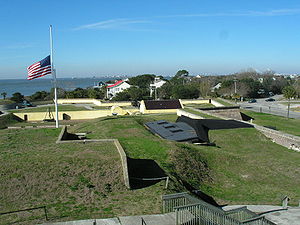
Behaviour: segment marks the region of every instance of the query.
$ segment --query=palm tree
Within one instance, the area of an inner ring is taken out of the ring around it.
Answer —
[[[6,99],[7,93],[6,92],[2,92],[1,95],[2,95],[4,100]]]
[[[287,118],[289,118],[290,104],[290,99],[296,97],[296,91],[294,87],[292,86],[287,86],[285,87],[284,87],[282,91],[284,96],[284,97],[288,99],[288,109]]]

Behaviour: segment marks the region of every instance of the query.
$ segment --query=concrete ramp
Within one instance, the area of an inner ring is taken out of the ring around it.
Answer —
[[[120,221],[121,221],[121,225],[141,225],[142,223],[142,218],[143,218],[146,224],[149,225],[174,225],[175,223],[175,213],[173,212],[165,214],[147,215],[133,216],[119,217]]]
[[[107,219],[94,219],[84,220],[70,221],[64,222],[50,223],[46,223],[42,225],[121,225],[118,219],[119,218],[109,218]]]

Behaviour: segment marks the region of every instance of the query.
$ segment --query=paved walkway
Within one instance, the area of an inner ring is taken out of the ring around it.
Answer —
[[[45,223],[42,225],[141,225],[142,223],[142,218],[143,218],[147,225],[174,225],[175,223],[175,213],[168,213],[166,214],[145,215],[135,216],[127,216],[115,218],[101,219],[91,219],[87,220],[69,221],[65,222],[49,223]]]
[[[223,207],[224,210],[228,210],[241,207],[243,206],[247,206],[248,209],[254,212],[259,213],[268,212],[261,215],[263,215],[268,219],[274,223],[278,225],[300,225],[300,207],[289,207],[285,210],[280,206],[264,205],[234,205],[232,206],[227,206]]]
[[[42,225],[142,225],[142,217],[147,225],[175,225],[175,213],[168,213],[166,214],[147,215],[135,216],[127,216],[115,218],[101,219],[96,219],[73,221],[53,223],[46,223]],[[265,213],[261,215],[264,215],[268,219],[278,225],[300,225],[300,207],[288,207],[287,209],[283,209],[281,206],[263,205],[233,205],[231,206],[227,206],[223,207],[224,211],[245,206],[250,210],[257,213]]]

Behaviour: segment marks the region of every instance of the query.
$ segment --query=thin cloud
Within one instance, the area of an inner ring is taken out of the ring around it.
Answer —
[[[300,8],[296,8],[294,9],[279,9],[264,11],[241,11],[229,12],[209,13],[205,13],[183,14],[171,15],[155,16],[148,19],[150,20],[138,19],[120,18],[116,19],[106,20],[95,23],[78,26],[72,30],[97,30],[112,29],[116,30],[139,31],[156,31],[154,30],[145,28],[137,25],[152,24],[154,20],[161,19],[173,18],[204,17],[261,17],[284,16],[289,16],[296,15],[300,14]]]
[[[102,21],[95,23],[83,25],[76,28],[74,28],[74,30],[78,30],[89,29],[93,30],[110,29],[131,29],[137,30],[131,27],[133,26],[131,25],[140,24],[144,24],[151,23],[151,21],[142,20],[126,19],[111,19],[113,20],[108,20]]]
[[[191,14],[171,15],[161,16],[157,16],[157,18],[170,18],[189,17],[242,17],[261,16],[284,16],[295,15],[300,14],[300,9],[276,9],[278,10],[260,11],[250,11],[238,12],[234,12],[228,13],[230,12],[222,13],[207,13]]]

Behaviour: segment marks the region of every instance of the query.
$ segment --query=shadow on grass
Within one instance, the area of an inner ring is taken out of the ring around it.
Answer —
[[[130,185],[132,189],[139,189],[151,186],[161,181],[160,177],[161,178],[163,178],[167,176],[163,169],[153,160],[147,159],[135,159],[127,157],[128,169],[130,181]]]

